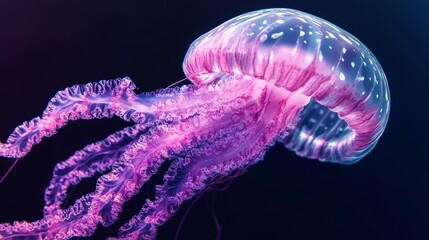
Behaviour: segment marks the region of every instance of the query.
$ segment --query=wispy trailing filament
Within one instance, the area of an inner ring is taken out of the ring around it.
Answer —
[[[184,202],[198,194],[214,181],[262,160],[266,150],[278,140],[301,156],[340,163],[352,163],[360,159],[372,149],[386,126],[390,104],[387,82],[379,63],[368,49],[350,34],[321,19],[299,11],[287,9],[267,9],[238,16],[202,36],[191,45],[184,62],[185,75],[196,84],[135,95],[135,85],[129,78],[125,78],[73,86],[57,93],[41,116],[18,126],[5,142],[0,144],[0,157],[23,158],[35,144],[52,135],[71,120],[119,117],[126,121],[133,121],[135,125],[112,134],[102,141],[90,144],[55,166],[52,179],[45,192],[44,218],[35,222],[19,222],[0,224],[0,239],[11,239],[18,236],[34,239],[63,239],[92,235],[99,224],[109,226],[117,220],[124,203],[139,192],[142,187],[158,170],[163,162],[170,161],[163,185],[157,186],[155,199],[145,201],[141,211],[119,230],[119,239],[154,239],[158,227],[170,218]],[[68,208],[62,208],[71,185],[77,185],[82,179],[91,177],[98,173],[104,174],[98,179],[95,191],[83,196]]]

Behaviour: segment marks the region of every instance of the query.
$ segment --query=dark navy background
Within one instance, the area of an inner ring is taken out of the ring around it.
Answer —
[[[175,1],[29,1],[1,0],[0,5],[0,139],[3,143],[16,126],[41,114],[50,98],[58,91],[72,85],[125,76],[131,77],[139,87],[138,92],[150,91],[167,86],[183,77],[181,62],[190,43],[199,36],[225,21],[242,13],[263,8],[286,7],[308,12],[332,22],[353,34],[370,48],[382,64],[390,85],[392,104],[390,119],[386,131],[373,151],[358,164],[347,166],[323,163],[298,157],[278,144],[266,153],[265,160],[250,168],[224,191],[205,194],[192,207],[184,222],[179,239],[215,239],[216,233],[213,216],[217,216],[221,227],[221,239],[429,239],[429,184],[428,96],[428,15],[429,5],[424,1],[374,0],[352,1],[333,0],[257,1],[220,0],[204,1],[189,0]],[[45,140],[34,148],[17,166],[0,186],[0,222],[10,222],[14,220],[36,220],[42,218],[43,192],[50,180],[53,166],[84,146],[128,125],[117,118],[74,122],[59,131],[59,135]],[[141,208],[144,199],[153,197],[154,184],[161,184],[161,173],[143,188],[142,193],[126,205],[118,223],[107,229],[100,227],[91,239],[103,239],[108,236],[116,236],[117,229]],[[159,229],[158,239],[172,239],[191,202],[187,202],[174,217]],[[76,188],[71,200],[94,189],[96,179],[85,181]],[[13,161],[0,157],[0,175],[4,173]]]

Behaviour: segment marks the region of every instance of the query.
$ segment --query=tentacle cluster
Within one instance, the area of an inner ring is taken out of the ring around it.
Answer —
[[[92,234],[100,222],[105,227],[116,221],[124,203],[137,193],[166,159],[174,160],[164,177],[164,184],[157,187],[155,201],[148,200],[140,213],[120,229],[119,237],[130,239],[151,239],[155,237],[157,227],[166,221],[180,206],[186,200],[199,193],[217,176],[229,174],[233,171],[260,160],[267,147],[271,145],[278,134],[296,122],[296,116],[309,99],[299,94],[294,94],[263,81],[247,79],[239,79],[232,76],[208,85],[179,88],[138,95],[133,94],[134,84],[127,78],[101,82],[69,88],[58,93],[50,102],[42,117],[33,119],[30,124],[24,124],[18,127],[6,143],[1,146],[3,156],[23,156],[44,137],[53,135],[57,129],[63,126],[70,120],[85,119],[118,116],[125,120],[134,120],[137,124],[112,134],[102,141],[87,146],[56,166],[50,183],[45,192],[44,218],[33,223],[21,222],[0,225],[0,236],[6,238],[17,235],[44,239],[65,239],[75,236],[87,236]],[[98,180],[95,191],[82,197],[66,209],[60,208],[66,198],[68,186],[78,184],[81,180],[106,171]],[[242,89],[239,93],[235,89]]]

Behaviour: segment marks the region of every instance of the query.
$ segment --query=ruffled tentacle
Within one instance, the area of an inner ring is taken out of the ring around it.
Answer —
[[[127,102],[131,101],[136,96],[133,92],[135,85],[129,78],[112,80],[105,80],[84,85],[76,85],[59,92],[51,99],[43,113],[42,117],[37,117],[28,122],[25,122],[14,130],[5,143],[0,143],[0,156],[12,158],[19,158],[25,156],[35,144],[39,143],[44,137],[48,137],[54,135],[58,129],[66,125],[68,121],[73,121],[79,119],[89,119],[109,117],[115,115],[119,116],[125,120],[129,121],[132,114],[133,110]]]
[[[76,152],[70,157],[67,160],[57,164],[54,169],[52,178],[49,185],[45,191],[45,199],[44,216],[48,217],[56,214],[62,204],[67,197],[67,190],[70,185],[77,185],[82,179],[91,177],[97,173],[102,173],[112,168],[112,166],[120,157],[125,152],[129,145],[133,144],[138,141],[139,137],[149,129],[149,124],[141,125],[137,124],[112,134],[102,141],[87,145],[84,149]]]
[[[293,127],[296,123],[298,114],[310,99],[300,94],[295,94],[269,84],[265,84],[259,81],[254,81],[253,86],[237,100],[233,111],[219,113],[213,112],[213,121],[208,122],[205,129],[196,133],[197,144],[182,157],[175,160],[165,175],[163,185],[157,187],[156,197],[154,201],[147,201],[142,210],[120,229],[119,238],[124,239],[155,239],[157,228],[166,221],[178,210],[182,203],[200,193],[218,177],[230,175],[233,171],[244,169],[260,160],[279,134],[286,134],[286,126]]]

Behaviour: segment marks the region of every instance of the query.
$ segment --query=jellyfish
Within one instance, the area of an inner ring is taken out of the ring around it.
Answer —
[[[386,128],[390,106],[390,97],[386,77],[378,61],[366,46],[349,33],[329,22],[301,11],[280,8],[254,11],[231,19],[198,38],[191,45],[184,59],[183,67],[185,75],[193,84],[145,93],[136,94],[134,83],[127,77],[74,86],[58,92],[50,101],[42,115],[17,127],[5,142],[0,143],[0,156],[18,159],[23,157],[45,137],[50,137],[71,120],[119,117],[135,124],[110,135],[104,140],[90,144],[55,166],[50,183],[45,192],[44,218],[34,222],[19,221],[0,224],[0,239],[11,239],[18,237],[32,239],[65,239],[92,235],[99,224],[109,226],[117,220],[124,203],[132,198],[158,170],[164,161],[170,165],[163,178],[163,184],[156,186],[155,199],[147,199],[140,212],[119,229],[118,239],[155,239],[158,226],[166,222],[180,207],[183,203],[199,194],[217,179],[245,169],[263,159],[265,153],[274,143],[279,142],[300,156],[321,161],[345,164],[355,163],[371,151]],[[101,173],[94,191],[83,196],[66,208],[62,206],[67,197],[69,188],[97,173]]]

